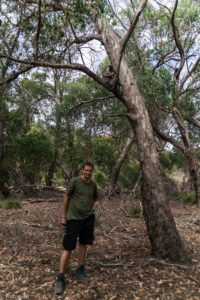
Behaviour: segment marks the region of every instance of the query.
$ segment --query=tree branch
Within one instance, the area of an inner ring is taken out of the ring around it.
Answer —
[[[38,42],[39,44],[39,40],[41,29],[41,10],[42,0],[39,0],[38,7],[38,19],[37,30],[35,38],[36,47],[35,58],[39,57],[38,56],[39,48]]]
[[[126,34],[122,40],[121,39],[120,46],[118,56],[118,60],[116,69],[114,81],[113,86],[115,86],[118,79],[119,71],[123,54],[126,46],[137,24],[140,16],[144,9],[147,3],[147,0],[141,0],[140,4],[136,11],[135,16],[134,16],[131,24]]]
[[[179,87],[179,93],[181,92],[185,83],[189,78],[192,74],[197,68],[199,64],[200,60],[200,56],[199,56],[196,61],[186,75],[181,81]]]
[[[0,81],[0,86],[11,82],[18,78],[19,76],[20,75],[24,73],[25,73],[33,68],[32,66],[27,66],[29,67],[24,67],[24,68],[14,73],[8,78],[5,80],[1,82]]]
[[[172,13],[171,22],[172,29],[175,42],[176,46],[178,49],[180,55],[181,61],[179,66],[175,71],[175,72],[174,76],[176,80],[178,80],[181,72],[184,66],[185,62],[185,55],[184,50],[181,44],[179,37],[179,32],[177,27],[175,23],[175,14],[178,4],[178,0],[176,0],[175,3],[175,5]]]
[[[86,74],[92,78],[101,85],[106,88],[110,91],[112,92],[113,91],[110,86],[105,83],[102,79],[88,68],[88,67],[78,63],[72,64],[60,64],[42,61],[34,60],[22,60],[8,56],[4,55],[0,55],[0,58],[6,58],[12,61],[22,64],[30,66],[33,68],[36,67],[43,67],[55,69],[67,69],[76,70],[82,72]]]
[[[168,56],[170,55],[175,51],[176,47],[167,53],[163,55],[161,55],[161,57],[158,61],[156,65],[153,69],[152,73],[154,73],[156,69],[163,65],[167,60],[171,60],[172,59]]]
[[[152,125],[153,129],[157,136],[168,142],[174,146],[175,147],[182,151],[184,153],[185,153],[185,149],[183,145],[182,145],[177,141],[171,137],[163,133],[153,124]]]
[[[94,98],[87,101],[82,101],[78,103],[78,104],[74,106],[69,110],[67,115],[70,115],[73,110],[76,109],[81,106],[95,101],[99,101],[111,99],[115,98],[115,96],[105,96],[107,97]]]
[[[185,120],[192,124],[193,125],[199,128],[200,130],[200,120],[195,119],[191,117],[185,117]]]

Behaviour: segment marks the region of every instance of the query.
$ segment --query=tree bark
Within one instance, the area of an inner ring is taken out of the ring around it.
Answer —
[[[56,165],[58,152],[55,148],[53,155],[53,157],[50,163],[50,164],[46,178],[46,186],[52,186],[53,184],[53,179]]]
[[[158,257],[171,259],[169,260],[181,262],[187,261],[187,256],[181,239],[178,232],[171,212],[168,203],[164,186],[163,178],[155,145],[154,140],[153,132],[147,110],[145,106],[144,100],[137,86],[136,81],[128,66],[125,56],[123,54],[119,71],[119,79],[123,92],[123,97],[122,101],[127,109],[127,113],[135,135],[140,157],[140,162],[142,175],[141,186],[143,209],[144,217],[152,249],[152,254]],[[114,69],[117,65],[119,60],[119,47],[120,41],[115,32],[108,25],[103,18],[97,18],[97,31],[102,35],[103,42]]]
[[[5,181],[4,176],[4,171],[2,166],[3,164],[4,145],[4,136],[3,131],[4,127],[3,120],[3,97],[5,89],[5,86],[3,85],[1,86],[0,87],[0,191],[4,197],[6,197],[10,196],[10,192]]]
[[[3,153],[4,144],[3,133],[3,98],[4,90],[3,86],[0,86],[0,162],[2,161]]]
[[[111,177],[110,182],[109,195],[112,195],[114,193],[118,177],[120,170],[122,166],[133,143],[134,139],[134,134],[132,137],[128,137],[128,138],[125,145],[120,154],[116,162],[114,167],[112,169]]]
[[[184,124],[184,121],[180,113],[176,107],[173,107],[172,112],[174,118],[177,124],[183,141],[185,148],[185,155],[187,159],[189,168],[190,175],[191,177],[195,192],[196,203],[197,207],[200,207],[200,182],[199,178],[197,162],[196,159],[195,154],[192,147],[187,129]]]

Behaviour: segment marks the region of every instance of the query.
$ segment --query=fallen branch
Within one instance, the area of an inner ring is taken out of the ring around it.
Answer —
[[[177,267],[187,270],[188,268],[188,267],[183,265],[177,264],[169,263],[165,261],[153,258],[151,258],[143,265],[145,266],[149,264],[150,263],[156,263],[164,265],[173,267]]]
[[[102,267],[138,267],[138,265],[128,264],[124,264],[123,262],[113,263],[104,263],[99,261],[93,260],[95,259],[88,258],[89,261],[93,263]]]
[[[58,227],[52,225],[40,224],[32,223],[23,222],[19,223],[9,223],[9,225],[20,225],[18,224],[23,225],[35,227],[41,228],[52,229],[50,230],[54,229],[58,229]]]

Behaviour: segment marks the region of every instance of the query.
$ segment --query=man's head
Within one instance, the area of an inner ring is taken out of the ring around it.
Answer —
[[[85,181],[89,182],[92,176],[92,174],[94,167],[93,163],[89,162],[85,162],[83,165],[82,170],[82,177]]]

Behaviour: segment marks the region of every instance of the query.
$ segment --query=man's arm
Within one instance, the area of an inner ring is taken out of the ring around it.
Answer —
[[[95,184],[95,190],[92,204],[91,208],[94,213],[95,209],[97,201],[98,196],[97,193],[97,187]]]
[[[66,225],[67,221],[67,217],[66,217],[68,209],[69,201],[69,197],[65,191],[63,202],[63,206],[61,220],[61,225]]]

